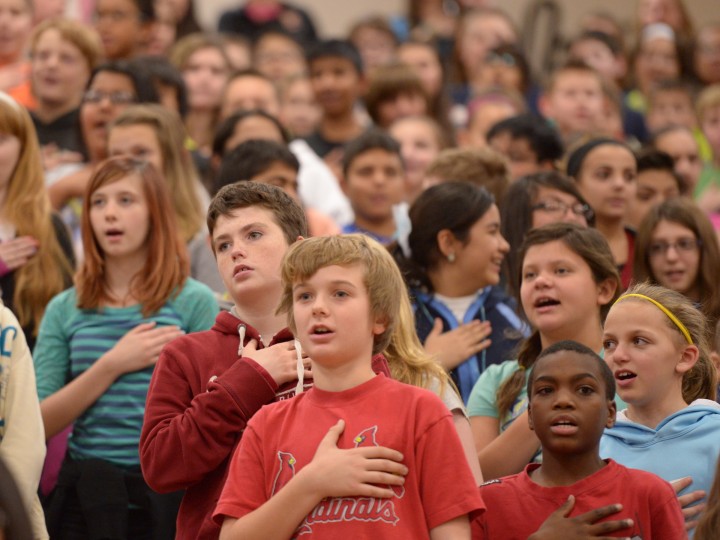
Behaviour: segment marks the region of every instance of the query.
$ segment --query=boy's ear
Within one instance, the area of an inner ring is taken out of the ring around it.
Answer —
[[[528,425],[530,430],[534,431],[534,423],[533,425],[531,406],[530,402],[528,401],[527,411],[528,415]]]
[[[611,428],[615,425],[617,410],[617,406],[613,398],[607,401],[608,411],[608,417],[606,423],[606,428]]]
[[[603,306],[607,304],[612,300],[614,295],[616,291],[616,283],[612,280],[608,278],[597,285],[597,300],[599,306]]]
[[[693,345],[685,345],[679,361],[676,365],[675,370],[678,373],[683,374],[689,371],[698,361],[700,352],[697,346]]]
[[[296,242],[304,240],[304,237],[301,235],[300,235],[296,238]]]

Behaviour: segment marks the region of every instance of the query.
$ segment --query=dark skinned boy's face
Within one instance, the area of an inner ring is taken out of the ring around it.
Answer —
[[[616,407],[614,401],[607,399],[605,382],[597,361],[590,357],[574,351],[558,351],[539,360],[535,367],[529,409],[529,423],[542,443],[543,451],[555,454],[576,455],[587,453],[596,453],[604,429],[614,425]]]
[[[323,110],[324,114],[335,116],[345,114],[352,109],[356,100],[360,94],[360,85],[362,80],[351,61],[341,57],[321,57],[312,61],[310,65],[310,75],[312,87],[317,101]]]

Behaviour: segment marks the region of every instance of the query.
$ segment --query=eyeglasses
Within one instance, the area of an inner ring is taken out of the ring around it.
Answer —
[[[83,97],[83,103],[100,104],[104,99],[108,99],[112,105],[125,105],[137,102],[136,96],[132,93],[123,91],[107,93],[94,90],[87,90]]]
[[[685,238],[681,238],[676,241],[671,243],[665,242],[654,242],[649,245],[648,253],[650,257],[655,257],[664,256],[671,247],[679,254],[688,253],[692,252],[699,248],[702,244],[700,239],[687,237]]]
[[[559,216],[565,215],[569,208],[575,215],[584,217],[588,222],[591,221],[594,215],[593,210],[588,205],[581,203],[577,203],[570,205],[560,201],[546,201],[535,204],[532,208],[533,211],[538,210]]]

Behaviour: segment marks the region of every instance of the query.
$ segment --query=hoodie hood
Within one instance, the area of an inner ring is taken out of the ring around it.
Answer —
[[[702,427],[709,421],[715,425],[720,425],[720,404],[710,400],[700,399],[695,401],[688,406],[666,418],[654,429],[628,420],[625,409],[618,414],[615,426],[605,430],[605,436],[616,439],[626,445],[642,447],[656,444],[662,441],[683,437]]]
[[[212,329],[223,334],[227,334],[236,336],[240,335],[240,328],[245,327],[244,336],[242,345],[246,345],[250,340],[255,339],[262,345],[261,337],[258,331],[251,325],[243,321],[232,313],[227,311],[223,311],[217,315],[214,325]],[[284,328],[277,333],[271,340],[270,344],[281,342],[291,341],[294,337],[288,328]]]

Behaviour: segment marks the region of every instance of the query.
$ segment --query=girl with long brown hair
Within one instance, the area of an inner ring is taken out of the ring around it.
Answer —
[[[85,258],[76,278],[75,286],[51,300],[41,326],[35,357],[39,394],[46,437],[51,437],[72,424],[67,453],[49,508],[48,525],[52,538],[86,538],[93,527],[108,525],[101,514],[86,510],[88,493],[106,492],[105,485],[128,486],[127,491],[107,491],[110,523],[129,538],[173,538],[174,516],[180,497],[154,496],[141,477],[138,448],[146,395],[155,362],[164,344],[184,333],[209,329],[218,309],[210,289],[188,277],[189,269],[186,248],[179,236],[167,186],[153,166],[147,163],[115,158],[101,164],[91,178],[83,204],[82,235]],[[153,511],[162,508],[171,513],[171,522],[158,521]],[[79,489],[81,484],[90,490]]]

